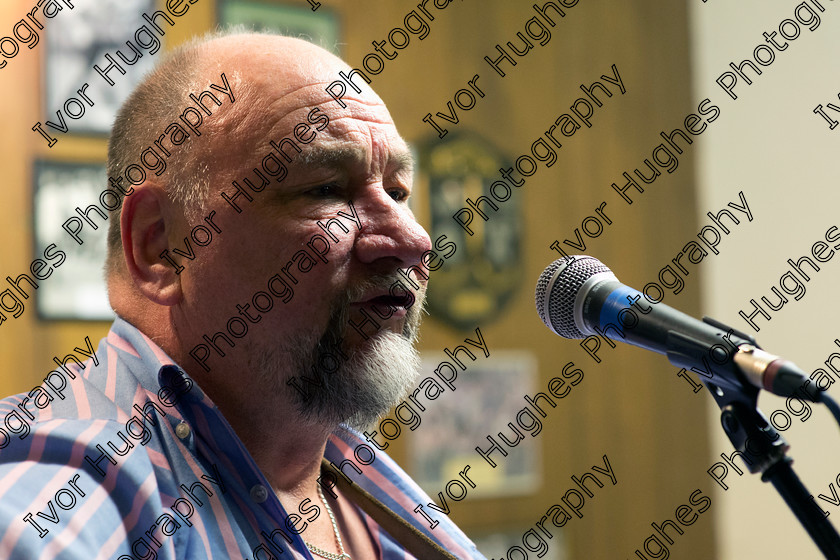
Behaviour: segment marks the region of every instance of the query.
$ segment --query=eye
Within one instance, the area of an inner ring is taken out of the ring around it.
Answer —
[[[404,189],[397,188],[395,189],[390,189],[388,192],[389,196],[394,200],[398,202],[402,202],[406,201],[409,197],[410,193]]]
[[[308,194],[317,198],[327,198],[337,196],[340,192],[340,187],[335,183],[326,183],[328,184],[319,185],[307,191]]]

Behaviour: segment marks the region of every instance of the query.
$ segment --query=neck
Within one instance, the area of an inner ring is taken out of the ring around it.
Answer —
[[[127,305],[116,311],[157,344],[178,364],[187,372],[217,406],[284,503],[288,500],[299,501],[306,497],[317,499],[316,484],[327,439],[335,428],[304,419],[285,391],[254,389],[260,382],[254,375],[247,355],[243,355],[239,347],[232,349],[224,359],[218,361],[209,372],[200,367],[184,367],[193,362],[182,340],[193,340],[181,333],[167,308],[145,305],[142,313],[133,313]]]
[[[243,379],[244,368],[238,366],[233,368],[215,368],[210,372],[198,371],[188,372],[217,406],[282,500],[312,498],[317,478],[320,474],[321,462],[328,437],[335,427],[314,423],[303,418],[294,404],[283,394],[270,390],[255,390],[254,383]],[[242,363],[233,358],[230,363],[235,364]]]
[[[259,403],[249,402],[247,407],[219,407],[274,489],[285,505],[288,499],[298,502],[307,497],[312,498],[316,488],[316,480],[320,476],[321,462],[331,428],[304,421],[290,404],[278,405],[276,395],[268,395]]]

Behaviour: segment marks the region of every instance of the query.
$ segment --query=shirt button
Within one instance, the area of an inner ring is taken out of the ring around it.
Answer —
[[[189,425],[184,422],[180,422],[175,428],[175,432],[177,436],[181,439],[185,439],[189,436],[191,431]]]
[[[268,496],[267,489],[263,485],[257,484],[252,487],[250,491],[250,496],[252,500],[256,503],[261,503],[265,502]]]

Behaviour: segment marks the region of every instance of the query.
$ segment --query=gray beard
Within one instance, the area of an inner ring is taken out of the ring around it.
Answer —
[[[378,276],[337,299],[331,307],[332,311],[327,325],[323,333],[301,333],[254,357],[258,377],[267,391],[283,396],[295,406],[303,421],[308,424],[333,427],[345,423],[361,431],[366,429],[405,397],[417,381],[420,367],[419,353],[414,346],[423,306],[425,294],[413,292],[416,301],[408,308],[402,334],[383,329],[372,334],[365,347],[349,351],[341,345],[349,326],[350,303],[371,287],[389,287],[399,278],[395,275]],[[283,372],[292,372],[288,377]]]

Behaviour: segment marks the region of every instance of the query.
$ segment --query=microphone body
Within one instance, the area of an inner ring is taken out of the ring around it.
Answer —
[[[537,310],[544,323],[555,333],[566,338],[582,338],[595,335],[611,340],[618,340],[665,355],[676,366],[694,371],[717,387],[739,389],[746,383],[782,396],[797,396],[819,402],[819,392],[813,389],[807,376],[794,364],[761,350],[751,336],[738,332],[710,319],[700,321],[667,305],[650,301],[641,292],[621,283],[607,267],[592,257],[582,255],[558,259],[546,268],[537,284],[536,297]],[[810,395],[805,390],[806,386],[811,388]]]
[[[614,335],[613,339],[619,338],[624,342],[665,355],[675,366],[693,368],[705,358],[721,365],[731,362],[732,355],[739,345],[750,342],[735,336],[732,332],[726,333],[669,306],[659,303],[651,303],[645,300],[642,293],[615,280],[605,279],[585,292],[580,292],[580,323],[585,334],[605,336]],[[676,342],[675,337],[688,337],[699,352],[690,352],[687,344]]]

